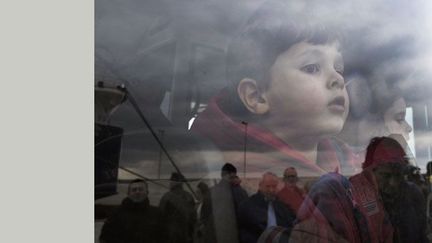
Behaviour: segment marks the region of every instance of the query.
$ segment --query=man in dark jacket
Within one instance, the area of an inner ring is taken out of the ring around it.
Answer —
[[[204,224],[204,242],[209,243],[238,243],[239,240],[237,218],[239,205],[248,198],[247,192],[241,187],[236,179],[237,175],[237,168],[230,163],[225,163],[221,171],[222,180],[210,189],[210,194],[204,199],[201,214],[201,218]]]
[[[167,221],[167,237],[168,235],[167,243],[191,243],[193,239],[194,226],[197,218],[194,199],[191,194],[183,189],[183,183],[185,179],[183,175],[174,172],[171,176],[170,191],[163,195],[159,206]]]
[[[119,209],[110,216],[105,222],[99,239],[101,243],[160,243],[165,242],[164,235],[162,215],[158,208],[151,206],[148,199],[148,186],[144,180],[136,179],[129,184],[128,191],[128,197],[124,199]]]
[[[280,201],[276,198],[278,179],[276,175],[270,172],[266,172],[263,176],[259,184],[259,191],[243,203],[240,205],[239,214],[240,238],[242,243],[256,243],[259,237],[264,231],[264,230],[273,226],[281,226],[289,230],[292,228],[295,217],[294,211],[287,207]]]

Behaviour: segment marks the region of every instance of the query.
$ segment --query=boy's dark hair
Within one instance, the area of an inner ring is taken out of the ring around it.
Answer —
[[[269,72],[271,67],[275,62],[278,56],[287,50],[293,45],[302,41],[306,41],[312,44],[323,44],[338,40],[340,37],[336,31],[329,31],[331,27],[320,23],[317,16],[311,11],[292,10],[294,6],[290,6],[285,2],[278,0],[274,1],[267,1],[254,13],[238,35],[232,41],[227,49],[226,74],[227,80],[231,84],[230,91],[232,97],[238,97],[230,102],[241,102],[237,94],[237,87],[240,81],[245,78],[250,78],[255,80],[261,89],[265,90],[268,86],[270,81]],[[244,108],[243,112],[248,111]]]

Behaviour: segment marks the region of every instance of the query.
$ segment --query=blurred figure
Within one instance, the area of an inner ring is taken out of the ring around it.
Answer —
[[[146,182],[139,179],[131,181],[128,187],[128,196],[123,201],[119,209],[108,218],[103,226],[99,241],[102,243],[147,243],[166,242],[164,236],[165,232],[162,214],[157,207],[154,207],[149,204],[148,195],[148,186]]]
[[[300,188],[297,186],[298,178],[296,169],[292,167],[288,167],[284,172],[283,177],[284,185],[283,189],[278,192],[277,196],[286,206],[290,208],[297,214],[298,210],[300,207],[303,201],[305,196],[305,192]]]
[[[408,165],[405,174],[407,181],[414,183],[420,189],[423,194],[424,198],[427,198],[429,193],[428,185],[426,180],[424,176],[421,174],[421,170],[419,167],[412,165]]]
[[[195,204],[194,199],[191,194],[183,189],[183,182],[185,182],[184,176],[178,173],[173,172],[170,179],[170,191],[163,195],[160,201],[159,207],[164,214],[167,221],[167,231],[166,233],[168,237],[167,242],[174,243],[188,243],[192,242],[194,229],[196,218]]]
[[[197,188],[196,192],[198,204],[197,209],[199,213],[200,211],[200,209],[204,200],[204,198],[208,197],[209,193],[209,189],[210,190],[207,184],[201,181],[197,186]]]
[[[194,243],[205,243],[204,238],[203,240],[204,229],[204,225],[203,218],[201,213],[204,200],[204,199],[209,197],[209,188],[207,184],[202,181],[197,185],[196,195],[197,193],[197,201],[198,201],[196,209],[198,217],[196,224],[194,236]]]
[[[231,182],[233,198],[234,198],[234,204],[236,212],[238,212],[239,205],[245,200],[248,198],[248,194],[245,189],[241,187],[241,183],[242,181],[237,175],[232,178]]]
[[[308,195],[299,210],[296,223],[291,233],[290,242],[306,242],[310,243],[329,242],[363,243],[370,242],[370,238],[367,229],[366,219],[360,212],[352,198],[350,182],[343,176],[337,173],[329,173],[320,177],[318,181],[314,183]]]
[[[258,239],[265,229],[274,226],[280,226],[286,228],[291,229],[296,214],[290,209],[285,206],[282,202],[277,199],[276,194],[279,181],[276,175],[270,172],[268,172],[263,175],[261,180],[259,183],[259,189],[257,193],[253,195],[240,206],[239,215],[240,238],[242,243],[256,243]]]
[[[412,131],[412,126],[405,121],[406,111],[407,105],[405,99],[401,96],[396,96],[390,106],[386,110],[383,117],[384,121],[384,125],[388,135],[393,134],[401,134],[407,142],[409,139],[409,135]]]
[[[368,147],[362,172],[349,179],[353,185],[353,192],[354,198],[359,204],[361,210],[367,217],[368,224],[372,242],[427,242],[426,235],[426,227],[425,200],[419,188],[414,184],[404,180],[404,172],[408,163],[404,149],[396,140],[389,137],[377,137],[372,139]]]
[[[361,165],[365,158],[367,146],[370,140],[374,137],[388,136],[392,134],[396,134],[402,136],[405,141],[409,141],[409,135],[412,131],[411,125],[405,120],[407,105],[405,98],[399,88],[387,85],[389,81],[396,82],[395,77],[402,79],[411,73],[404,69],[396,70],[397,74],[390,72],[383,73],[383,70],[388,70],[389,63],[384,62],[379,65],[371,65],[360,72],[354,68],[353,73],[347,75],[347,88],[350,98],[350,111],[344,127],[341,133],[337,135],[342,140],[349,144],[354,154],[354,173],[348,170],[342,170],[343,174],[358,174],[361,170]]]
[[[237,214],[239,205],[248,198],[246,191],[239,186],[239,181],[236,179],[237,175],[237,168],[230,163],[225,163],[221,170],[221,181],[210,189],[210,193],[208,197],[204,198],[201,214],[201,218],[204,223],[204,238],[206,243],[218,242],[222,243],[237,243],[239,238],[237,220]]]

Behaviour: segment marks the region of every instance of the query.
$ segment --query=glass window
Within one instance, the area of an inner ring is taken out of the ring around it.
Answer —
[[[95,7],[95,218],[97,240],[107,242],[123,234],[135,236],[135,242],[145,239],[163,243],[174,239],[185,242],[256,242],[278,234],[281,238],[309,242],[314,240],[299,232],[317,233],[319,226],[327,231],[328,240],[355,242],[380,242],[387,238],[404,242],[420,242],[428,238],[429,206],[430,180],[432,104],[431,59],[430,3],[423,1],[299,1],[295,0],[211,1],[97,1]],[[125,231],[116,235],[109,232],[132,222],[150,230],[135,234]],[[139,217],[127,213],[133,203],[144,203],[149,209]],[[162,236],[151,233],[150,229],[168,232]],[[144,216],[155,217],[155,224],[150,224]],[[260,208],[259,200],[272,203]],[[401,195],[407,195],[408,199],[400,200]]]

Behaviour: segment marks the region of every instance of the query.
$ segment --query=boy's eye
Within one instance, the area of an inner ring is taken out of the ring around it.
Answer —
[[[343,67],[335,66],[335,68],[336,72],[340,74],[342,76],[343,76],[344,70],[344,68]]]
[[[302,71],[308,73],[313,74],[319,72],[320,68],[321,67],[317,64],[309,64],[301,68]]]

